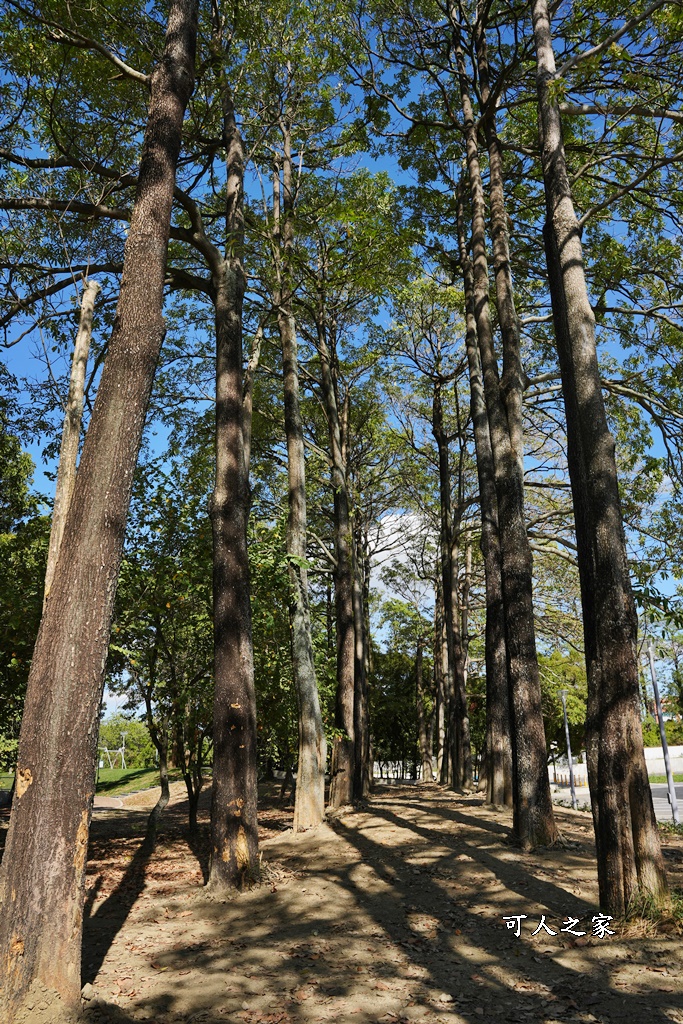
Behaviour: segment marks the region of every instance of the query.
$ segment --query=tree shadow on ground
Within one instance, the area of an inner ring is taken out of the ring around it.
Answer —
[[[146,868],[155,848],[155,837],[147,832],[139,845],[117,886],[93,914],[92,909],[97,894],[102,886],[101,877],[97,878],[87,896],[84,918],[82,953],[82,984],[93,982],[101,968],[105,957],[114,939],[124,924],[145,887]]]
[[[351,892],[355,889],[374,919],[408,950],[415,964],[430,972],[433,982],[452,994],[462,984],[466,1000],[456,999],[457,1013],[466,1020],[481,1020],[482,1004],[492,997],[496,1002],[484,1011],[496,1015],[504,1004],[505,1021],[544,1021],[574,1011],[576,1020],[594,1020],[597,1012],[605,1024],[631,1018],[647,1024],[671,1024],[672,997],[665,992],[629,993],[616,991],[605,977],[599,954],[610,948],[591,945],[573,952],[577,968],[557,961],[563,950],[554,950],[551,956],[543,952],[551,937],[536,947],[524,937],[516,941],[504,926],[501,916],[487,922],[460,903],[457,911],[460,938],[450,943],[446,937],[453,934],[453,923],[443,889],[428,872],[420,871],[419,890],[407,880],[405,853],[386,849],[348,821],[334,823],[335,830],[358,850],[364,862],[393,870],[393,900],[404,907],[413,908],[436,918],[441,927],[437,941],[402,941],[401,930],[395,928],[396,915],[389,914],[386,896],[367,900],[350,878],[345,881]],[[555,928],[571,907],[572,916],[594,915],[598,908],[555,884],[538,882],[519,861],[503,861],[475,844],[421,825],[376,802],[371,811],[396,827],[407,828],[427,841],[427,849],[447,845],[467,849],[470,859],[499,878],[509,892],[517,893],[527,901],[526,911],[538,921],[540,914],[530,909],[527,902],[539,902],[553,918]],[[524,980],[512,985],[501,980],[499,968],[513,956],[523,968]],[[468,945],[478,973],[470,974],[466,958]],[[452,853],[439,861],[440,870],[454,863]],[[478,829],[489,830],[490,823],[476,819]],[[458,978],[457,965],[464,967],[468,978]],[[502,911],[512,915],[523,908],[509,906]],[[442,813],[444,808],[429,807],[429,816]],[[450,812],[445,816],[456,820],[469,817]],[[410,801],[414,811],[425,813],[423,807]],[[477,984],[470,986],[471,998],[467,998],[468,980]],[[466,1005],[472,1001],[479,1002],[479,1009]],[[536,994],[524,990],[534,986],[539,990]]]
[[[519,868],[519,861],[504,860],[488,852],[480,846],[465,839],[461,835],[451,836],[435,828],[411,822],[406,826],[406,819],[387,809],[374,806],[374,813],[394,825],[409,829],[429,842],[453,847],[464,851],[482,866],[488,869],[508,890],[528,900],[534,900],[549,909],[561,914],[566,908],[568,891],[556,883],[542,880]],[[494,823],[438,808],[439,816],[474,827],[507,836],[511,830],[500,825],[495,830],[491,827]],[[572,893],[573,909],[581,912],[581,916],[597,913],[599,908]],[[552,865],[552,849],[536,851],[536,856],[547,858]],[[420,812],[424,810],[419,805],[407,804]]]
[[[515,1022],[592,1021],[614,1024],[630,1017],[642,1024],[671,1024],[679,996],[657,991],[651,975],[648,992],[618,992],[614,975],[628,956],[645,969],[658,941],[615,942],[613,955],[609,942],[571,948],[571,937],[531,939],[529,926],[518,940],[505,927],[502,914],[528,913],[527,927],[545,911],[556,928],[557,916],[592,914],[597,908],[556,881],[535,880],[536,864],[510,850],[475,812],[476,829],[451,821],[458,834],[435,827],[442,809],[435,800],[402,804],[396,791],[373,801],[365,813],[343,816],[334,823],[336,839],[327,828],[298,837],[286,836],[263,847],[265,853],[288,877],[223,902],[206,900],[202,893],[177,893],[157,933],[150,938],[131,927],[125,944],[131,949],[147,941],[158,973],[147,993],[138,992],[128,1010],[157,1020],[195,1020],[210,1024],[238,1017],[247,1024],[309,1024],[313,1021],[373,1024],[379,1020],[443,1021],[449,1024],[478,1024],[483,1019]]]

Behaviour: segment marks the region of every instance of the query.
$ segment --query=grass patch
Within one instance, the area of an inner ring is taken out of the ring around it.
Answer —
[[[670,891],[668,901],[663,905],[655,901],[650,894],[641,893],[633,900],[629,906],[625,922],[625,931],[628,937],[652,937],[659,934],[674,934],[681,935],[683,931],[683,890],[679,888],[674,888]]]
[[[683,838],[683,823],[676,824],[672,821],[658,822],[658,827],[661,832],[668,835],[675,835]]]
[[[99,770],[98,777],[97,792],[104,795],[122,795],[154,787],[159,785],[159,773],[157,768],[125,769],[112,769],[104,768]],[[13,774],[0,773],[0,790],[10,790],[14,778]],[[171,782],[182,781],[182,775],[180,770],[170,768],[168,777]]]
[[[151,788],[159,785],[159,773],[157,768],[125,769],[118,769],[100,768],[98,775],[97,792],[104,795],[121,795]],[[182,780],[182,773],[177,769],[169,769],[169,780],[173,782]]]
[[[665,774],[660,775],[649,775],[649,783],[657,783],[666,784],[668,780]],[[683,773],[674,773],[673,778],[675,783],[683,783]]]

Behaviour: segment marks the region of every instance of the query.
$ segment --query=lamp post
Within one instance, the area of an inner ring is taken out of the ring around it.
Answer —
[[[569,726],[567,714],[566,702],[567,690],[562,688],[560,692],[563,708],[564,722],[567,748],[567,752],[570,778],[571,800],[572,808],[577,810],[577,801],[575,791],[573,764],[570,740]]]
[[[648,644],[648,651],[649,663],[661,740],[666,773],[667,777],[668,795],[674,824],[679,825],[679,816],[676,793],[671,766],[659,692],[656,676],[653,645],[651,639]]]

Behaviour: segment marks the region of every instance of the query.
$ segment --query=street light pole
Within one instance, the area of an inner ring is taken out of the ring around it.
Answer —
[[[563,688],[560,692],[563,708],[565,730],[570,780],[571,798],[572,809],[577,809],[577,803],[574,780],[573,764],[570,740],[569,727],[567,713],[566,702],[567,690]]]
[[[661,740],[666,773],[669,799],[674,824],[679,825],[679,815],[675,788],[671,766],[659,692],[655,670],[654,651],[651,639],[648,644],[648,651],[649,663]]]

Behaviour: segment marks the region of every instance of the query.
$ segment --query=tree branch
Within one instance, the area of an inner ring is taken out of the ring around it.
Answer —
[[[594,46],[587,50],[582,52],[567,60],[555,73],[555,78],[560,78],[580,61],[594,57],[604,52],[621,37],[646,19],[657,10],[666,4],[670,0],[657,0],[640,14],[631,18],[609,36],[601,43]]]

